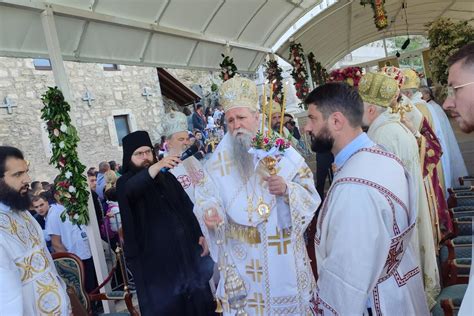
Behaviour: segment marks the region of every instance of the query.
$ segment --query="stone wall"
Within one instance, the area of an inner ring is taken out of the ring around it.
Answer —
[[[80,158],[87,167],[96,166],[102,160],[114,160],[122,162],[122,149],[119,145],[113,115],[128,115],[128,124],[131,131],[142,129],[149,131],[153,142],[158,142],[161,130],[160,125],[164,110],[156,69],[149,67],[119,66],[120,71],[104,71],[101,64],[65,62],[66,71],[69,78],[72,92],[71,116],[75,122],[81,139],[80,146]],[[32,59],[0,58],[0,106],[7,95],[15,106],[12,114],[8,114],[6,108],[0,108],[0,144],[16,146],[22,150],[30,164],[31,179],[51,181],[57,173],[49,164],[49,141],[44,130],[44,124],[40,117],[42,105],[41,96],[49,86],[55,85],[52,71],[36,70]],[[87,89],[95,99],[90,106],[82,99]],[[153,95],[147,100],[142,94],[146,86]]]

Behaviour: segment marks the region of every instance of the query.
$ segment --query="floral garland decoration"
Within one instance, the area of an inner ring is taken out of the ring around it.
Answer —
[[[255,149],[259,149],[268,152],[272,149],[276,149],[276,152],[283,153],[291,146],[291,143],[283,138],[278,136],[278,134],[274,133],[267,133],[257,132],[256,136],[253,137],[251,143],[251,147]]]
[[[85,167],[79,160],[77,152],[77,146],[79,139],[76,128],[71,123],[71,119],[69,113],[70,109],[70,105],[66,102],[62,93],[57,87],[49,87],[48,91],[42,95],[42,101],[44,106],[41,110],[42,113],[41,118],[46,122],[47,126],[48,136],[52,146],[52,156],[49,163],[58,169],[60,173],[55,180],[56,197],[66,210],[61,214],[61,218],[64,222],[67,214],[72,224],[87,225],[89,221],[88,202],[89,191],[87,187],[87,180],[84,175]]]
[[[359,3],[365,7],[365,5],[370,4],[374,12],[374,23],[378,30],[382,30],[388,26],[388,22],[387,13],[384,6],[385,2],[385,0],[361,0]]]
[[[360,67],[348,67],[346,68],[333,70],[330,74],[329,79],[330,82],[345,82],[349,85],[353,87],[358,87],[359,82],[363,75],[362,70]]]
[[[223,57],[223,61],[218,65],[221,67],[221,71],[220,78],[224,81],[226,81],[234,77],[237,72],[237,68],[234,62],[232,57],[222,54],[220,55]]]
[[[305,57],[301,43],[292,43],[290,46],[290,56],[289,58],[293,67],[292,73],[291,73],[295,83],[294,82],[297,97],[304,103],[304,101],[309,92],[309,87],[306,79],[308,77],[306,68],[305,67]]]
[[[283,94],[282,90],[283,86],[282,81],[283,80],[282,75],[282,69],[278,64],[277,60],[271,59],[267,62],[266,67],[266,76],[269,82],[273,83],[273,100],[279,103],[280,104],[282,104]]]
[[[324,67],[322,67],[321,63],[316,61],[315,55],[311,52],[308,56],[308,57],[310,68],[311,73],[313,81],[319,86],[324,84],[328,81],[329,77],[329,75]]]

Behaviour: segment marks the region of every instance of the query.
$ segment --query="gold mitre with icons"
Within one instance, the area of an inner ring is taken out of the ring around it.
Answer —
[[[224,82],[221,86],[219,90],[219,102],[223,107],[225,112],[231,109],[244,107],[254,111],[258,111],[258,98],[257,87],[255,83],[251,80],[236,75],[232,78]]]
[[[399,90],[398,82],[394,79],[383,73],[379,72],[380,73],[367,73],[362,77],[360,81],[358,90],[364,102],[387,108],[391,106],[393,101],[397,98]]]
[[[173,112],[166,113],[163,119],[163,135],[167,137],[171,136],[176,133],[185,131],[189,131],[188,130],[187,118],[185,114],[181,112],[171,111]]]
[[[275,113],[281,113],[282,109],[280,103],[279,103],[275,101],[272,102],[271,107],[269,101],[267,101],[265,112],[267,113],[264,113],[268,116],[270,113],[270,107],[271,109],[272,116]]]
[[[418,89],[420,86],[420,79],[418,75],[414,70],[410,69],[403,69],[402,72],[405,78],[404,82],[401,88],[402,90],[405,89]]]

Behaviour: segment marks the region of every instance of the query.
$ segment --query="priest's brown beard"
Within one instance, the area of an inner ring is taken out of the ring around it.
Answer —
[[[251,132],[245,129],[241,128],[232,132],[232,145],[233,157],[234,161],[237,165],[238,170],[239,170],[244,178],[249,178],[253,171],[253,156],[247,152],[250,149],[252,136]]]
[[[27,193],[23,194],[9,186],[3,179],[0,179],[0,202],[10,207],[16,211],[22,211],[27,210],[30,206],[31,202],[30,197]],[[26,184],[25,187],[29,187]]]

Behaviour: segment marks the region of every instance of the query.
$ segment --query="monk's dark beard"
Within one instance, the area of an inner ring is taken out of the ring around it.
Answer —
[[[157,162],[157,161],[156,157],[153,157],[153,161],[146,160],[142,162],[142,164],[138,166],[136,165],[131,161],[129,163],[129,169],[132,173],[136,173],[144,169],[149,167],[155,163]]]
[[[3,179],[0,179],[0,202],[10,207],[16,211],[21,211],[28,210],[30,206],[31,202],[30,197],[27,193],[23,194],[15,190],[7,184],[5,182]]]
[[[242,129],[233,131],[235,132],[232,135],[232,142],[233,159],[239,171],[244,178],[247,179],[250,177],[254,169],[253,160],[253,156],[248,153],[251,143],[252,135],[249,131]]]
[[[324,126],[316,136],[312,134],[311,135],[311,150],[316,153],[326,153],[331,151],[333,147],[334,143],[334,138],[331,136],[327,126]]]

